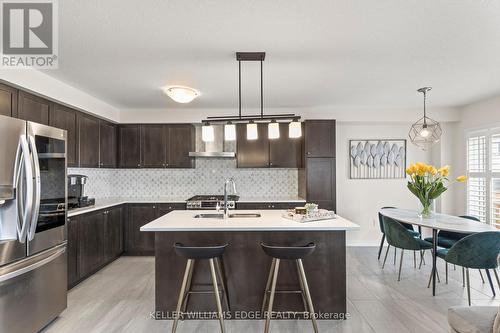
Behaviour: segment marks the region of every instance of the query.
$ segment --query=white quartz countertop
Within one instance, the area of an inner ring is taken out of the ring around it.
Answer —
[[[195,211],[175,210],[141,227],[140,231],[150,232],[173,231],[336,231],[359,230],[359,225],[339,216],[334,219],[303,223],[287,219],[282,217],[283,210],[239,210],[230,212],[245,213],[260,213],[262,217],[248,217],[223,219],[211,218],[195,218],[194,216],[198,214],[215,214],[214,210],[201,210]]]
[[[119,205],[130,203],[185,203],[189,197],[167,197],[125,197],[103,198],[96,198],[95,205],[81,208],[73,209],[68,212],[67,216],[70,217]],[[274,198],[268,197],[261,198],[257,197],[242,197],[237,201],[241,203],[277,202],[275,203],[286,202],[290,202],[305,203],[306,201],[299,197],[278,197]]]

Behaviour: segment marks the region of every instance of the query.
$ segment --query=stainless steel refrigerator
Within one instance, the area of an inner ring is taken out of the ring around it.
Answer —
[[[0,332],[31,333],[38,332],[60,314],[67,306],[66,211],[66,131],[43,125],[3,116],[0,116]]]

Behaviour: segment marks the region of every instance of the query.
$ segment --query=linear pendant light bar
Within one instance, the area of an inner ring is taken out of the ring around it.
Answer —
[[[263,100],[263,62],[265,59],[265,52],[236,52],[236,58],[238,62],[238,116],[211,116],[201,122],[206,126],[210,126],[210,123],[223,123],[227,125],[229,135],[225,135],[225,140],[235,140],[233,132],[236,124],[240,123],[247,124],[247,140],[254,140],[258,138],[257,123],[268,123],[268,133],[269,139],[275,139],[279,138],[279,126],[276,122],[281,122],[290,121],[290,128],[294,130],[288,134],[290,138],[302,136],[299,119],[302,117],[292,114],[286,114],[264,115]],[[242,61],[260,61],[260,114],[256,115],[242,115],[242,103],[241,66]]]

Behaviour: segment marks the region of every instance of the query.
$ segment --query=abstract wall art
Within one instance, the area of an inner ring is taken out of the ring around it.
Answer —
[[[378,140],[370,139],[364,140],[349,140],[349,158],[350,162],[349,179],[392,179],[405,178],[406,162],[406,139],[382,139]]]

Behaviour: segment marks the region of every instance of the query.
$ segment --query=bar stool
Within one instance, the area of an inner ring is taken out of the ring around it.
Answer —
[[[297,293],[301,294],[304,305],[305,311],[304,313],[308,313],[311,318],[314,332],[318,332],[317,324],[313,305],[302,261],[304,257],[310,254],[315,250],[316,246],[314,243],[310,243],[304,246],[273,246],[260,243],[263,250],[268,256],[272,257],[272,262],[267,281],[261,311],[261,313],[264,313],[269,293],[269,302],[267,308],[265,328],[265,333],[268,333],[271,319],[274,299],[276,293]],[[288,290],[284,291],[276,290],[277,281],[280,262],[282,260],[295,260],[301,290],[293,291]]]
[[[196,247],[194,246],[186,246],[180,243],[175,243],[174,248],[175,252],[180,256],[186,258],[187,262],[176,309],[174,321],[172,328],[172,333],[176,332],[179,317],[183,316],[186,311],[188,300],[190,294],[211,293],[215,295],[217,310],[222,333],[226,332],[225,331],[222,308],[220,297],[222,292],[228,311],[230,311],[229,301],[228,296],[225,277],[222,264],[220,260],[228,244],[213,246]],[[213,291],[191,291],[191,285],[194,266],[196,260],[209,260],[213,287]],[[216,275],[219,275],[220,282],[222,289],[221,293],[219,290],[219,283]]]

